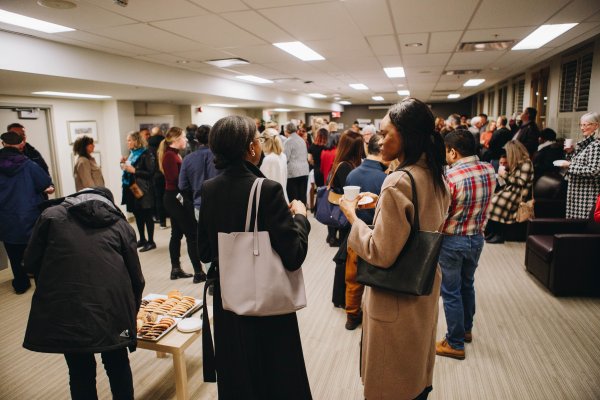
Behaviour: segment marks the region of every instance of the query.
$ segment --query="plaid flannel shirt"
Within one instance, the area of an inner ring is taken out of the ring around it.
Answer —
[[[478,156],[469,156],[461,159],[451,165],[446,174],[450,192],[452,197],[448,215],[443,228],[442,233],[450,235],[472,235],[482,233],[486,222],[488,207],[495,189],[496,181],[495,171],[491,164],[479,161]]]

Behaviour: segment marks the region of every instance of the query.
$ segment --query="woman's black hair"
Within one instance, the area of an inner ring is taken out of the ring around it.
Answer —
[[[448,133],[443,139],[445,144],[447,148],[456,150],[461,156],[465,157],[472,156],[476,154],[476,142],[474,137],[472,133],[465,129],[460,128]]]
[[[406,98],[399,103],[392,106],[388,111],[391,122],[399,133],[402,139],[404,151],[404,160],[400,168],[415,164],[420,158],[423,153],[425,153],[428,166],[430,168],[435,188],[443,191],[445,187],[444,175],[445,155],[445,147],[443,139],[441,135],[435,131],[435,119],[430,109],[426,104],[419,100],[414,98]]]
[[[94,143],[94,142],[93,138],[86,136],[81,136],[76,139],[73,145],[73,153],[82,157],[89,158],[90,158],[90,156],[87,151],[87,146]]]
[[[244,160],[257,131],[255,121],[251,118],[244,116],[238,116],[234,115],[225,117],[217,121],[210,131],[209,138],[209,146],[213,153],[215,158],[215,165],[217,169],[222,169],[232,164],[240,163]]]
[[[202,125],[197,128],[195,135],[196,140],[201,144],[205,145],[208,144],[209,133],[211,129],[211,125]]]

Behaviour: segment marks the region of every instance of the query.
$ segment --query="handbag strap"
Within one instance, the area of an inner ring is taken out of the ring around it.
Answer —
[[[418,199],[416,187],[414,179],[412,175],[408,170],[404,169],[398,169],[395,171],[401,171],[406,173],[409,177],[411,182],[412,194],[412,202],[414,206],[415,213],[413,222],[414,232],[420,231],[419,209],[418,204]]]
[[[339,168],[342,163],[347,162],[345,161],[341,161],[336,167],[334,171],[333,170],[331,178],[329,181],[327,187],[328,190],[330,190],[336,174]]]
[[[249,232],[253,197],[255,200],[255,216],[253,234],[253,254],[258,257],[259,253],[258,232],[258,214],[260,197],[262,185],[265,178],[257,178],[254,182],[251,189],[249,197],[247,211],[245,228],[244,232]]]

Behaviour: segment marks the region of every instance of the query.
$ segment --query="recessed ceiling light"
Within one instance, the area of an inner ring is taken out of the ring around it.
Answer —
[[[310,93],[309,96],[316,98],[326,98],[327,96],[323,94],[319,93]]]
[[[256,83],[273,83],[273,81],[255,76],[251,75],[246,75],[242,76],[237,76],[236,78]]]
[[[356,90],[368,90],[369,88],[365,85],[361,83],[356,83],[352,84],[349,84],[350,87]]]
[[[71,9],[77,7],[77,4],[74,3],[70,1],[64,0],[37,0],[37,4],[44,7],[56,9]]]
[[[572,28],[578,24],[576,23],[571,23],[567,24],[559,24],[543,25],[538,28],[514,46],[511,50],[519,50],[536,49],[541,47]]]
[[[272,111],[281,112],[289,112],[292,110],[290,109],[280,108],[276,108]]]
[[[0,22],[18,26],[47,33],[54,33],[74,31],[75,29],[56,24],[10,12],[0,9]]]
[[[469,79],[469,80],[465,82],[463,86],[471,87],[480,85],[481,84],[486,81],[484,80],[486,79]]]
[[[405,44],[405,47],[421,47],[423,44],[419,42],[411,42],[413,43],[409,43]]]
[[[246,60],[241,58],[227,58],[225,59],[216,59],[205,61],[205,63],[221,68],[225,68],[230,67],[236,65],[245,65],[250,63]]]
[[[405,77],[405,72],[403,67],[388,67],[384,68],[384,71],[389,78],[400,78]]]
[[[460,97],[460,94],[459,94],[451,93],[453,94],[448,94],[447,98],[450,99],[455,99]]]
[[[177,60],[176,63],[181,64],[187,64],[191,62],[188,60]]]
[[[491,70],[496,71],[500,70],[500,67],[496,66],[492,67],[491,66]]]
[[[235,105],[219,103],[210,103],[212,104],[207,104],[207,106],[215,107],[230,108],[235,108],[239,106]]]
[[[289,42],[273,43],[273,45],[302,60],[305,61],[324,60],[325,58],[304,44],[298,41],[294,42]]]
[[[403,96],[408,96],[410,95],[410,91],[408,90],[399,90],[397,91],[398,95]]]
[[[383,101],[384,99],[384,97],[380,96],[372,96],[372,99],[376,101]]]
[[[76,93],[65,92],[45,91],[39,91],[37,92],[32,92],[32,94],[49,96],[68,97],[76,98],[99,99],[106,99],[111,98],[111,96],[103,95],[88,94]]]
[[[344,105],[349,105],[353,104],[351,102],[346,100],[341,100],[343,101],[339,101],[339,104]]]

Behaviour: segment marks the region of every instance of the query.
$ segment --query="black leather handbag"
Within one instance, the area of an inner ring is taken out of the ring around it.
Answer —
[[[408,170],[397,170],[403,171],[408,175],[411,181],[412,193],[412,200],[415,211],[414,220],[408,240],[395,262],[387,268],[377,267],[359,257],[357,268],[357,282],[375,288],[387,290],[402,294],[422,296],[431,294],[443,238],[442,234],[438,232],[420,231],[418,199],[414,179]]]

